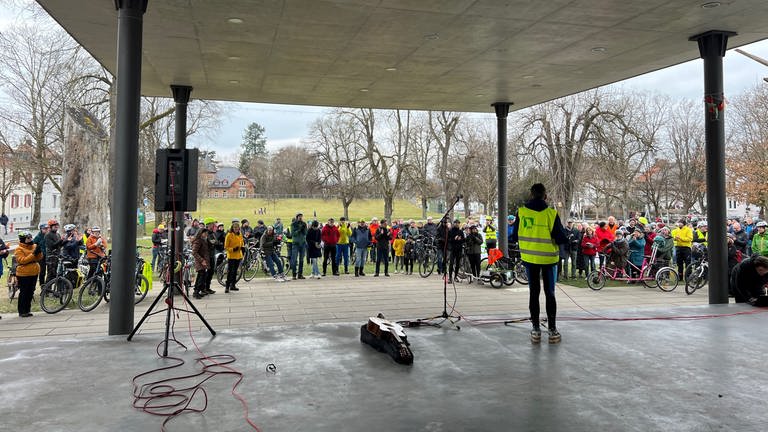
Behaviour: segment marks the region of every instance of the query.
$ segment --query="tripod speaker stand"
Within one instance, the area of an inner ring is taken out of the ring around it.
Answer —
[[[443,274],[443,301],[443,310],[440,315],[420,320],[420,322],[431,321],[439,319],[443,319],[443,322],[448,322],[452,328],[458,331],[461,328],[456,323],[461,320],[461,316],[455,316],[448,313],[447,308],[448,310],[447,291],[448,279],[450,276],[450,271],[447,275]],[[448,270],[447,261],[448,231],[446,227],[443,249],[443,262],[444,270]],[[457,195],[451,206],[449,207],[440,222],[446,221],[450,222],[448,216],[453,210],[455,206],[463,197],[462,195]]]
[[[156,162],[156,196],[155,211],[172,211],[172,220],[169,232],[169,254],[168,261],[171,265],[168,270],[168,275],[163,275],[164,280],[163,289],[127,338],[129,342],[149,316],[164,312],[164,310],[153,311],[160,300],[165,296],[166,310],[166,318],[163,356],[167,358],[169,336],[171,325],[171,318],[174,310],[195,314],[207,328],[213,337],[216,333],[181,288],[181,270],[182,265],[179,251],[183,249],[183,245],[176,244],[183,238],[179,233],[177,213],[196,210],[196,189],[195,185],[198,154],[197,150],[187,150],[168,149],[157,151]],[[184,302],[191,310],[176,308],[174,298],[175,294],[181,296]],[[193,181],[190,182],[190,177],[194,177]]]

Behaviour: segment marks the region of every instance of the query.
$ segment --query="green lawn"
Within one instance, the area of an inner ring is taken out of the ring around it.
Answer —
[[[194,218],[212,217],[228,225],[232,219],[248,219],[253,227],[258,219],[262,219],[267,224],[272,224],[276,217],[281,217],[283,224],[287,224],[299,212],[304,213],[305,220],[312,220],[316,214],[318,220],[324,221],[331,216],[337,220],[343,215],[343,207],[339,200],[305,199],[285,199],[274,201],[259,199],[203,199],[200,204],[197,211],[191,213]],[[351,220],[357,220],[363,217],[367,222],[374,216],[381,219],[383,215],[383,200],[357,200],[352,203],[349,210],[349,216]],[[406,200],[395,200],[393,218],[422,220],[421,208]],[[258,208],[267,208],[266,216],[258,214]],[[437,218],[443,215],[432,212],[428,214]]]

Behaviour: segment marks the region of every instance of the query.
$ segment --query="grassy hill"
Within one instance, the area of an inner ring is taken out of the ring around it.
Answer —
[[[277,216],[285,223],[289,222],[299,211],[305,215],[305,220],[311,220],[316,212],[317,220],[324,221],[331,216],[337,220],[343,215],[343,208],[339,200],[305,199],[294,199],[271,201],[260,199],[206,199],[202,200],[196,212],[191,212],[194,218],[213,217],[227,225],[233,218],[248,219],[253,226],[256,220],[262,219],[267,224],[271,224]],[[367,222],[374,216],[383,218],[383,200],[357,200],[352,203],[349,210],[350,220],[356,220],[363,217]],[[395,200],[393,218],[422,220],[421,208],[406,200]],[[258,213],[258,208],[266,208],[266,214],[262,215]],[[441,214],[431,212],[427,214],[439,218]]]

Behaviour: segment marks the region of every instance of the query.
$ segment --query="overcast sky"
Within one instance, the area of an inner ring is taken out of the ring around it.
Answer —
[[[216,135],[216,143],[202,136],[198,141],[190,139],[190,144],[214,149],[221,155],[236,152],[244,130],[249,123],[256,122],[264,126],[268,139],[268,149],[273,150],[285,145],[296,144],[307,135],[310,124],[320,116],[326,109],[309,106],[295,106],[247,103],[233,103],[231,111],[223,121],[220,129]],[[675,97],[696,99],[703,98],[703,64],[701,58],[614,84],[623,88],[646,90]],[[730,49],[724,59],[724,88],[726,97],[732,97],[757,84],[768,85],[761,79],[768,76],[768,68]],[[742,49],[768,60],[768,40],[741,47]],[[489,111],[488,115],[476,114],[495,123],[495,115]]]
[[[265,127],[268,142],[268,149],[272,151],[286,145],[296,144],[307,135],[310,124],[318,118],[328,108],[248,103],[228,103],[219,130],[211,134],[190,137],[188,145],[214,150],[221,156],[235,153],[240,145],[242,134],[248,124],[255,122]],[[697,59],[689,62],[620,82],[614,85],[632,89],[647,90],[675,97],[698,99],[703,97],[703,68],[701,59]],[[761,79],[768,76],[768,68],[729,49],[724,60],[724,84],[726,97],[732,97],[757,84],[768,85]],[[768,40],[741,47],[747,51],[768,60]],[[15,20],[9,9],[1,8],[0,13],[0,30]],[[475,114],[495,123],[495,115],[490,111],[487,115]],[[0,0],[0,6],[8,5],[8,1]]]

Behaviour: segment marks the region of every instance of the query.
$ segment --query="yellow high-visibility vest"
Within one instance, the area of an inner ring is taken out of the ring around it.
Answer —
[[[487,224],[484,229],[485,237],[486,240],[496,240],[497,236],[496,235],[496,230]]]
[[[520,218],[518,235],[519,245],[522,260],[527,263],[544,265],[549,264],[556,264],[559,260],[559,247],[552,238],[551,234],[557,214],[556,210],[551,208],[547,208],[541,211],[535,211],[525,207],[521,207],[518,211],[518,217]]]

